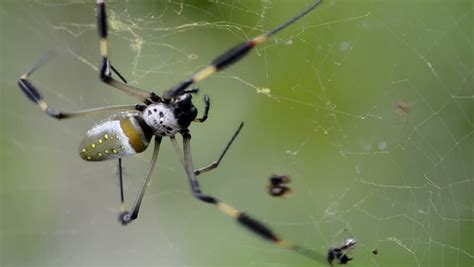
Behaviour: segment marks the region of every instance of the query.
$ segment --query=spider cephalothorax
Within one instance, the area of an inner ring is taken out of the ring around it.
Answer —
[[[154,135],[162,137],[167,136],[171,137],[181,130],[188,128],[192,121],[195,120],[198,112],[192,101],[192,95],[189,93],[185,93],[179,97],[171,99],[167,101],[161,101],[148,105],[143,111],[142,116],[146,124],[151,128]]]

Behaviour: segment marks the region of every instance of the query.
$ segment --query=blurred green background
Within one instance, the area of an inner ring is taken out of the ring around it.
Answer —
[[[474,6],[472,1],[325,0],[317,10],[264,44],[237,65],[199,84],[202,91],[210,95],[212,103],[209,121],[191,126],[195,166],[201,166],[215,159],[241,120],[246,122],[244,129],[218,169],[201,177],[203,190],[263,220],[282,236],[323,254],[352,234],[359,242],[349,266],[474,266],[474,121]],[[31,77],[53,107],[70,111],[107,105],[135,103],[134,99],[99,82],[97,73],[98,47],[94,1],[74,0],[25,1],[1,0],[0,5],[1,46],[0,217],[0,266],[326,266],[269,244],[250,234],[213,208],[192,199],[184,172],[170,143],[165,140],[153,178],[137,221],[124,228],[117,221],[119,199],[115,162],[89,163],[81,160],[77,153],[83,134],[97,122],[107,118],[107,114],[59,122],[49,118],[23,96],[16,84],[17,78],[47,50],[55,47],[59,54]],[[108,1],[111,60],[133,85],[160,93],[210,62],[212,58],[232,45],[264,32],[298,12],[310,0],[235,0],[229,1],[154,0],[150,1]],[[150,150],[125,160],[126,198],[131,203],[139,187],[151,154]],[[285,199],[271,198],[264,189],[271,173],[290,174],[293,195]],[[194,101],[202,111],[201,94]]]

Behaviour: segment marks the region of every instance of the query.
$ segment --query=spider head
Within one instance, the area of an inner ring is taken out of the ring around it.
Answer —
[[[170,107],[171,107],[179,125],[180,125],[181,129],[187,129],[191,123],[196,117],[198,112],[196,107],[192,104],[192,93],[186,93],[174,99],[170,102]]]

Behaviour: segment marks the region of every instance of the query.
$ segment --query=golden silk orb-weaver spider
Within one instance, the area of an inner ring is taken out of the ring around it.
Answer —
[[[139,209],[154,168],[160,148],[161,141],[165,137],[169,137],[173,144],[184,168],[194,197],[205,203],[213,205],[226,215],[236,220],[239,224],[255,234],[284,248],[292,250],[316,260],[324,262],[325,258],[310,250],[279,238],[275,233],[262,223],[255,219],[210,195],[205,194],[201,191],[197,176],[202,173],[216,168],[244,125],[241,123],[221,153],[217,160],[208,165],[198,169],[194,169],[191,154],[191,136],[188,128],[192,122],[203,122],[207,119],[210,106],[210,98],[204,94],[205,109],[202,116],[197,118],[198,112],[192,101],[193,94],[198,93],[198,89],[190,86],[233,64],[249,53],[253,48],[267,40],[267,39],[308,14],[320,4],[321,0],[315,0],[298,14],[271,30],[248,41],[238,44],[213,60],[210,65],[196,72],[190,77],[164,92],[162,96],[129,85],[126,80],[114,67],[108,58],[107,21],[105,0],[97,0],[97,23],[99,38],[100,59],[99,64],[99,76],[101,81],[140,100],[141,104],[109,106],[71,112],[63,112],[53,109],[43,98],[39,90],[27,78],[47,60],[44,56],[18,79],[18,84],[20,88],[29,99],[38,105],[43,112],[50,116],[59,120],[78,117],[106,111],[122,111],[95,126],[88,131],[80,145],[79,152],[81,158],[87,161],[102,161],[112,159],[118,159],[121,202],[121,210],[119,214],[119,220],[124,226],[138,218]],[[130,210],[125,209],[121,168],[121,158],[143,152],[149,145],[154,138],[154,150],[141,187]],[[182,153],[180,146],[175,138],[175,134],[180,134],[182,138]],[[119,79],[113,78],[114,73]]]

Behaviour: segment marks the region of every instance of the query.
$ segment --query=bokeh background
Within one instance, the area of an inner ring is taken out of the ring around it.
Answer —
[[[474,262],[474,179],[474,55],[474,3],[469,0],[434,1],[428,0],[397,1],[393,0],[326,0],[314,12],[263,45],[238,64],[199,84],[202,91],[210,95],[212,102],[209,121],[191,126],[194,163],[199,167],[214,160],[241,120],[247,124],[218,169],[201,177],[202,189],[263,220],[282,236],[323,254],[352,235],[359,242],[349,266],[473,266]],[[98,47],[94,1],[72,0],[18,1],[4,0],[0,2],[0,88],[1,111],[0,152],[0,266],[326,266],[325,262],[314,262],[297,254],[280,249],[250,234],[213,208],[192,199],[184,172],[170,143],[165,140],[153,178],[137,221],[124,228],[117,221],[119,198],[115,162],[89,163],[81,160],[77,153],[83,134],[97,122],[107,118],[108,114],[59,122],[49,118],[23,96],[16,84],[17,78],[47,50],[56,49],[58,55],[30,77],[51,105],[62,110],[76,110],[114,104],[136,103],[134,99],[99,82],[97,73]],[[310,0],[208,0],[155,0],[151,1],[108,1],[111,61],[133,85],[160,93],[205,65],[215,56],[233,45],[266,31],[298,12]],[[131,203],[139,187],[151,154],[150,150],[125,160],[126,200]],[[284,199],[271,198],[265,191],[268,176],[273,173],[290,175],[293,195]],[[201,94],[194,101],[202,111]]]

